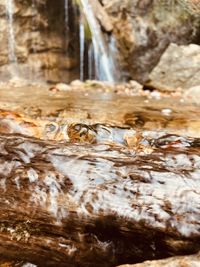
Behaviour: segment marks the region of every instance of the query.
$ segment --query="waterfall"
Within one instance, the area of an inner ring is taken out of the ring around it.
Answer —
[[[17,63],[17,58],[15,52],[15,38],[13,24],[13,0],[6,0],[6,12],[8,23],[8,54],[9,62],[12,63]]]
[[[94,50],[92,42],[89,46],[88,53],[88,76],[89,80],[92,80],[94,77]]]
[[[64,8],[65,10],[65,32],[66,36],[68,36],[69,28],[69,0],[65,0]]]
[[[100,26],[93,12],[92,6],[91,5],[88,0],[80,0],[81,3],[83,8],[83,11],[86,17],[87,21],[89,25],[92,36],[92,40],[94,51],[95,67],[96,79],[100,80],[104,80],[113,82],[117,80],[118,77],[116,77],[115,72],[116,67],[114,65],[114,60],[110,52],[109,46],[105,40]]]
[[[84,64],[85,66],[84,62],[85,46],[85,35],[84,22],[82,17],[80,20],[79,38],[80,42],[80,80],[83,81],[84,79]]]

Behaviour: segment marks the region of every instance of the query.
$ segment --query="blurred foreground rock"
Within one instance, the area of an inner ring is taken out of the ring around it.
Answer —
[[[190,88],[195,87],[200,85],[200,46],[192,44],[185,46],[179,46],[175,44],[171,44],[166,50],[162,56],[158,64],[151,73],[149,77],[151,81],[147,84],[159,90],[166,91],[175,91],[178,89],[188,90]]]
[[[146,261],[142,263],[131,265],[128,264],[119,266],[122,267],[199,267],[200,265],[200,255],[198,252],[198,254],[190,256],[182,256],[169,258],[161,260],[153,261]]]
[[[17,260],[34,263],[39,266],[80,267],[111,267],[129,262],[135,263],[147,260],[198,252],[200,248],[200,234],[199,229],[200,213],[199,209],[200,185],[199,177],[200,159],[199,155],[200,145],[200,139],[185,138],[174,135],[168,135],[153,139],[146,140],[153,149],[151,151],[130,149],[118,144],[72,144],[67,142],[62,144],[28,137],[18,134],[0,134],[0,205],[1,209],[0,218],[0,255],[5,256],[10,260]]]

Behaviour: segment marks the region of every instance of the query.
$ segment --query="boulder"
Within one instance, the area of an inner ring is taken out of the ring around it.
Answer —
[[[188,89],[184,92],[184,100],[188,101],[192,101],[194,103],[199,105],[200,103],[200,83],[199,85],[192,87]]]
[[[175,91],[178,89],[187,90],[192,87],[200,86],[200,46],[193,44],[186,46],[179,46],[171,43],[162,56],[157,66],[153,70],[149,76],[150,80],[148,85],[159,90],[166,91]]]

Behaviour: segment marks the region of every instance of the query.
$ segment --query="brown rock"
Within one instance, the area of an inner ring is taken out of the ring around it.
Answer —
[[[75,19],[70,17],[72,32],[68,31],[68,35],[66,38],[66,32],[64,8],[64,2],[60,0],[56,2],[56,6],[52,1],[44,1],[36,0],[33,5],[31,0],[25,1],[17,1],[13,0],[13,33],[15,42],[14,43],[14,51],[17,61],[14,68],[9,59],[9,29],[10,25],[6,13],[6,9],[7,1],[5,0],[0,2],[0,39],[1,47],[3,47],[0,52],[0,79],[5,81],[15,76],[21,77],[27,79],[47,80],[53,82],[61,82],[59,81],[69,82],[79,76],[77,68],[78,66],[78,43],[73,40],[77,40],[78,28],[75,24],[78,22],[73,20]],[[67,52],[70,46],[70,53]],[[73,12],[70,13],[74,16]]]
[[[162,56],[158,64],[151,73],[149,77],[150,79],[149,85],[159,90],[168,91],[177,91],[177,89],[181,89],[186,90],[192,87],[198,86],[200,83],[200,46],[192,44],[185,46],[179,46],[175,44],[171,44],[166,50]]]
[[[157,139],[153,140],[155,149],[151,153],[135,152],[123,146],[111,144],[63,144],[26,137],[18,134],[0,134],[0,205],[1,209],[0,218],[0,255],[12,260],[28,261],[41,266],[69,266],[110,267],[129,262],[135,263],[150,259],[157,259],[174,255],[197,252],[200,248],[199,222],[200,218],[199,205],[199,168],[200,164],[199,155],[199,139],[189,139],[178,136],[163,136]]]
[[[197,13],[189,12],[191,5],[191,1],[168,1],[130,0],[104,0],[103,2],[106,10],[113,20],[114,30],[113,28],[114,34],[118,42],[119,56],[121,63],[131,78],[143,82],[148,80],[148,75],[158,62],[162,54],[171,41],[178,44],[199,43],[198,37],[200,27]],[[183,6],[181,2],[189,2]],[[199,6],[197,2],[196,7]]]

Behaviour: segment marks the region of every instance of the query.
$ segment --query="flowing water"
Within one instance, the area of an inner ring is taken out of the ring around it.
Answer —
[[[15,51],[15,46],[16,48],[15,41],[14,27],[13,18],[13,0],[7,0],[6,3],[6,9],[8,24],[8,50],[9,62],[12,63],[17,63],[17,59]]]
[[[89,46],[88,53],[88,76],[89,80],[93,80],[95,76],[94,67],[95,69],[94,62],[94,48],[92,42]]]
[[[92,40],[94,51],[95,67],[96,75],[96,79],[99,80],[103,80],[113,82],[118,80],[117,73],[117,69],[115,65],[113,54],[109,50],[109,42],[106,42],[100,26],[95,16],[91,5],[89,1],[87,0],[81,0],[82,7],[88,23],[92,36]]]
[[[84,70],[85,64],[84,60],[85,48],[85,32],[83,19],[81,16],[79,26],[79,32],[80,48],[80,80],[83,81],[84,79]]]
[[[69,14],[70,16],[69,9],[69,0],[65,0],[64,4],[65,16],[65,31],[66,39],[70,38],[69,37]]]

